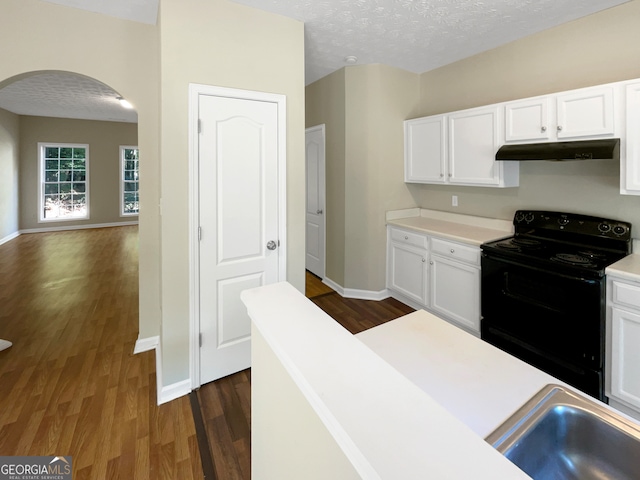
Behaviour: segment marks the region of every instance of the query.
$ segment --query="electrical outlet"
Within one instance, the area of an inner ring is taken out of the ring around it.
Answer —
[[[458,196],[456,195],[452,195],[452,206],[457,207],[458,205]]]

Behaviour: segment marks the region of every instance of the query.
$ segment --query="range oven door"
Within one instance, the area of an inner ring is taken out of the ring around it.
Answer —
[[[605,283],[603,278],[582,278],[523,264],[483,252],[482,259],[481,309],[482,313],[481,335],[483,339],[589,394],[601,400],[605,400],[603,376],[604,363],[605,307]]]

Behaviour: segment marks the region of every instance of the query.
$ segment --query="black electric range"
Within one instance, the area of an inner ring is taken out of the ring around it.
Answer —
[[[599,399],[604,401],[604,358],[606,295],[605,268],[631,252],[631,224],[623,221],[585,215],[559,212],[518,210],[514,217],[514,235],[508,238],[482,244],[481,321],[481,336],[485,340]]]

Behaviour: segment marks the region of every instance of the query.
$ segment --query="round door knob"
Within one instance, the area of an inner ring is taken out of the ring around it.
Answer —
[[[455,251],[453,248],[449,250],[451,251],[450,252],[453,254]]]
[[[323,210],[322,209],[318,209],[316,213],[317,214],[319,215],[323,213]]]
[[[561,131],[562,130],[562,126],[558,125],[557,128],[558,131]]]
[[[422,258],[422,262],[425,263],[426,259],[425,261],[425,258]]]
[[[278,247],[277,246],[276,242],[272,240],[273,241],[269,241],[266,246],[268,250],[274,250]]]
[[[541,128],[541,132],[546,132],[547,128],[546,126],[542,126]]]
[[[433,265],[433,261],[428,262],[431,264],[429,265]]]
[[[409,237],[405,235],[404,238],[406,240],[408,240]]]

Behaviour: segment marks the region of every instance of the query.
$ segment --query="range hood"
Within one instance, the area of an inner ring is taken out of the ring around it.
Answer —
[[[610,159],[619,160],[619,148],[620,140],[616,138],[612,139],[543,143],[511,145],[503,145],[496,153],[496,160],[509,161],[543,160],[554,161],[582,160],[597,159]]]

